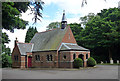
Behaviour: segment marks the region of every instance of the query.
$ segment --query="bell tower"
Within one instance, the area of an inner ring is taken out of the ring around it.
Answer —
[[[67,25],[67,20],[65,16],[65,10],[63,10],[63,14],[61,24],[61,29],[64,29]]]

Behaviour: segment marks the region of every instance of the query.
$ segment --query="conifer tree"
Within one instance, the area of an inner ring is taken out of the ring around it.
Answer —
[[[38,32],[36,26],[35,28],[33,27],[29,27],[29,29],[28,29],[26,34],[25,41],[27,43],[29,43],[35,34],[36,33]]]

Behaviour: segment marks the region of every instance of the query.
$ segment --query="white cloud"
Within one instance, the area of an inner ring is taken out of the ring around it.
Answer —
[[[67,20],[68,24],[73,23],[80,23],[79,19],[81,18],[68,18]]]
[[[87,5],[84,5],[84,7],[81,7],[82,1],[83,0],[43,0],[45,3],[45,5],[51,5],[49,4],[53,3],[57,5],[64,10],[66,10],[66,13],[75,14],[81,14],[83,15],[81,16],[86,15],[90,12],[96,13],[103,9],[103,8],[107,8],[107,9],[111,7],[117,7],[118,5],[118,3],[120,0],[106,0],[106,2],[103,0],[87,0]]]
[[[21,14],[22,16],[20,18],[26,21],[33,22],[32,19],[34,16],[35,15],[31,14],[30,15],[31,11],[29,8],[25,13],[23,11]]]
[[[25,41],[25,37],[26,35],[27,29],[21,30],[23,29],[17,30],[16,28],[14,33],[12,33],[9,31],[3,29],[2,32],[6,32],[8,34],[9,38],[11,41],[8,43],[10,44],[6,44],[7,48],[9,46],[11,49],[12,52],[14,45],[14,41],[17,36],[19,42],[24,42]]]
[[[36,26],[39,32],[44,31],[46,30],[46,26],[47,26],[52,22],[56,22],[56,21],[60,22],[62,17],[62,13],[64,13],[60,10],[65,10],[66,12],[66,17],[68,13],[69,14],[72,14],[72,17],[68,18],[67,16],[67,19],[68,23],[72,23],[77,22],[77,23],[81,22],[79,20],[79,18],[84,16],[85,15],[86,15],[91,12],[97,14],[95,13],[101,12],[99,11],[103,9],[107,8],[105,9],[116,7],[118,7],[118,3],[120,0],[106,0],[106,2],[103,0],[87,0],[87,5],[84,5],[84,7],[81,7],[82,0],[42,0],[45,2],[45,6],[47,6],[53,3],[54,4],[58,5],[59,7],[58,11],[54,13],[56,13],[56,15],[52,18],[54,19],[49,19],[50,17],[48,12],[47,14],[49,15],[46,15],[46,13],[43,13],[43,19],[40,19],[43,21],[41,22],[38,21],[35,26]],[[24,30],[15,30],[15,32],[13,33],[8,32],[10,31],[3,30],[3,31],[8,33],[6,34],[8,34],[11,41],[9,44],[6,45],[9,46],[12,50],[14,46],[14,41],[16,37],[17,37],[20,42],[24,42],[27,29]],[[30,9],[28,9],[26,13],[22,13],[22,17],[21,18],[27,21],[29,21],[30,25],[34,24],[33,23],[32,18],[34,17],[33,13],[32,15],[27,15],[31,13]]]
[[[43,18],[49,18],[51,16],[44,14],[43,13]]]

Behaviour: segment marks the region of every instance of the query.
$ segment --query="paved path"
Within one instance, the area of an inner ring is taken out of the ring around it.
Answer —
[[[0,68],[0,81],[2,80],[2,68]]]
[[[4,68],[2,71],[2,78],[5,79],[118,79],[118,66],[116,65],[97,65],[97,68],[93,68],[78,70],[65,70],[67,71],[63,70],[35,70],[37,69],[28,70],[12,69]]]

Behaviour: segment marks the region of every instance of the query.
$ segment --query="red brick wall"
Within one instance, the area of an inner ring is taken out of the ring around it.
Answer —
[[[32,54],[32,67],[41,67],[48,68],[46,67],[53,68],[58,67],[57,53],[57,51],[53,51],[55,52],[52,51],[50,52],[37,52]],[[47,55],[49,55],[50,54],[54,55],[51,57],[53,57],[53,61],[47,61]],[[35,55],[40,55],[40,61],[36,61],[35,59]]]
[[[37,52],[32,54],[32,67],[37,67],[41,68],[39,67],[47,68],[51,68],[49,67],[54,68],[58,67],[63,68],[72,68],[73,66],[73,60],[74,62],[73,56],[74,52],[76,55],[76,57],[77,59],[79,54],[83,54],[84,56],[84,67],[88,66],[86,64],[87,59],[86,61],[86,55],[88,52],[88,59],[90,56],[90,52],[88,51],[60,51],[59,53],[59,57],[58,55],[57,57],[57,52],[55,51],[53,52]],[[53,56],[53,61],[47,61],[47,60],[46,56],[49,54],[52,54]],[[35,59],[35,55],[40,55],[40,61],[36,61]],[[66,55],[66,59],[64,59],[64,55]],[[56,58],[58,57],[58,59]]]
[[[65,35],[62,40],[62,42],[67,43],[76,43],[76,41],[74,37],[70,27],[68,25],[68,29]]]
[[[61,52],[63,51],[59,52],[59,67],[62,68],[72,68],[72,59],[71,61],[72,57],[71,59],[71,53],[69,52]],[[66,56],[66,59],[63,57]]]
[[[88,51],[63,51],[65,52],[62,51],[58,54],[60,54],[59,57],[60,55],[59,59],[60,57],[59,66],[59,67],[64,68],[72,68],[73,67],[73,63],[74,59],[73,58],[73,54],[76,54],[76,58],[78,58],[79,54],[83,54],[84,56],[84,67],[88,66],[87,65],[86,55],[88,52],[88,59],[90,56],[90,52]],[[65,55],[68,57],[65,59],[63,59],[64,54]]]
[[[25,64],[26,60],[25,62],[25,56],[21,56],[21,68],[25,68]]]
[[[12,53],[12,67],[18,68],[19,67],[20,69],[21,63],[21,54],[20,54],[18,46],[15,46]],[[18,55],[18,61],[15,61],[14,56],[14,55]]]

